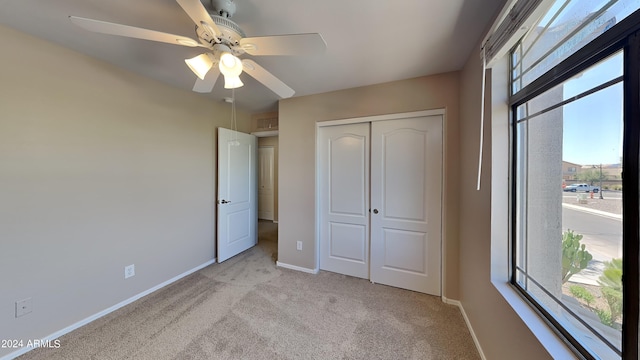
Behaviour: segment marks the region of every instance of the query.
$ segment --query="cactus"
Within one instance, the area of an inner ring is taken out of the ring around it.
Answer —
[[[562,246],[562,283],[565,283],[575,274],[586,268],[593,257],[585,248],[587,247],[583,244],[580,244],[580,240],[584,237],[580,234],[576,234],[571,230],[569,229],[563,233]]]

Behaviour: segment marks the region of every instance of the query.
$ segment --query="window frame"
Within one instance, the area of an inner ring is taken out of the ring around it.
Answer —
[[[623,283],[622,359],[638,359],[639,312],[640,304],[639,292],[640,284],[640,188],[640,9],[583,47],[509,98],[509,131],[511,151],[509,169],[511,177],[509,183],[510,244],[509,283],[526,302],[535,310],[557,335],[579,356],[586,359],[594,359],[590,353],[517,283],[516,275],[517,255],[517,197],[516,188],[517,174],[516,161],[518,152],[517,141],[516,111],[519,106],[569,79],[618,51],[624,49],[623,81],[624,85],[623,104],[623,163],[624,175],[622,182],[624,191],[623,196]],[[513,62],[509,59],[509,74],[513,74]],[[520,43],[519,41],[509,53],[509,58]],[[513,82],[509,81],[510,89]]]

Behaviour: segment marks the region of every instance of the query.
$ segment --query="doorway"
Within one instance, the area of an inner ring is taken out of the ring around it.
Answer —
[[[258,137],[258,218],[272,221],[278,223],[278,198],[279,194],[278,183],[278,136],[270,136],[266,137]]]
[[[259,133],[254,133],[258,138],[258,226],[258,241],[260,245],[270,253],[273,261],[277,262],[278,244],[277,246],[278,236],[278,151],[279,139],[276,130],[275,135],[263,136]]]
[[[274,199],[275,195],[274,176],[274,146],[258,146],[258,219],[274,221]]]

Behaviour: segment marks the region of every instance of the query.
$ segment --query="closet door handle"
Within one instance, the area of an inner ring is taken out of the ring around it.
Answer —
[[[226,204],[231,202],[232,201],[227,201],[223,199],[223,200],[220,201],[221,204]]]
[[[373,213],[376,214],[378,214],[378,210],[377,209],[373,209]]]

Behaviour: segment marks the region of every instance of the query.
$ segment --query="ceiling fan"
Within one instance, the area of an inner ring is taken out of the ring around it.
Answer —
[[[253,37],[247,37],[240,27],[230,19],[237,9],[234,0],[201,0],[209,2],[214,12],[209,13],[200,0],[175,0],[194,22],[198,41],[188,37],[120,24],[74,16],[69,16],[72,23],[90,31],[107,34],[155,41],[190,47],[201,47],[207,49],[205,53],[184,61],[198,77],[192,91],[203,93],[212,91],[220,73],[224,74],[226,90],[244,86],[238,75],[244,71],[282,98],[292,97],[295,91],[251,59],[241,59],[237,58],[245,53],[254,56],[283,55],[311,55],[321,53],[327,48],[321,35],[316,33]]]

